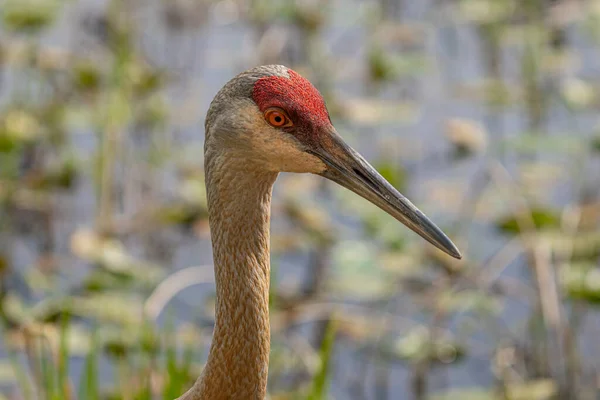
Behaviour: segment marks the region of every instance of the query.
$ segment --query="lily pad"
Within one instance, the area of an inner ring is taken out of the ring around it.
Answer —
[[[330,283],[331,289],[342,295],[354,298],[369,299],[378,298],[391,290],[391,286],[386,274],[382,272],[377,263],[377,251],[373,246],[365,242],[357,241],[343,241],[334,247],[332,256],[333,262],[333,269]]]
[[[136,259],[128,253],[122,243],[116,240],[104,238],[92,231],[86,230],[81,230],[74,233],[71,238],[71,248],[74,254],[87,261],[97,264],[107,271],[113,274],[140,280],[142,282],[156,283],[163,275],[162,271],[158,266]]]
[[[522,383],[509,384],[506,388],[507,396],[512,400],[547,400],[552,398],[556,395],[558,388],[555,382],[549,379],[541,379]]]
[[[501,400],[507,398],[513,400],[547,400],[553,398],[557,391],[557,386],[552,380],[546,379],[541,379],[528,382],[509,384],[506,387],[506,396],[501,395],[498,390],[479,388],[453,389],[443,393],[435,394],[431,396],[431,400]]]
[[[561,89],[562,96],[567,105],[574,109],[584,109],[594,104],[597,100],[598,96],[593,86],[589,83],[579,79],[571,78],[563,82]]]
[[[443,393],[438,393],[431,396],[430,400],[501,400],[492,390],[483,388],[458,388],[456,389],[451,389]]]
[[[450,291],[441,293],[438,302],[438,307],[445,312],[466,312],[471,311],[489,314],[498,314],[502,309],[502,302],[486,293],[472,290],[458,291],[460,292]]]
[[[417,105],[408,101],[386,101],[373,98],[353,98],[344,100],[342,104],[345,117],[358,124],[369,125],[379,124],[387,122],[397,123],[399,121],[406,122],[415,120],[419,115],[419,111]]]
[[[529,153],[535,153],[548,152],[564,154],[582,153],[586,148],[585,139],[581,136],[570,134],[564,134],[548,135],[536,133],[523,133],[515,137],[507,139],[500,144],[506,149]]]
[[[462,0],[460,3],[460,13],[461,17],[467,20],[482,24],[498,22],[504,20],[513,15],[515,8],[515,3],[510,1],[484,0]]]
[[[143,322],[143,303],[140,298],[115,292],[111,293],[94,294],[89,296],[73,298],[70,305],[73,314],[83,317],[97,319],[101,321],[114,323],[124,325],[137,325]]]
[[[42,127],[36,116],[32,113],[26,110],[14,109],[9,111],[0,118],[0,139],[3,142],[27,143],[36,139],[42,134]]]
[[[455,341],[449,338],[437,337],[432,341],[430,331],[423,325],[412,330],[406,335],[398,339],[393,346],[393,355],[403,360],[413,362],[417,362],[421,360],[427,360],[444,364],[452,363],[461,359],[465,354],[465,348]]]

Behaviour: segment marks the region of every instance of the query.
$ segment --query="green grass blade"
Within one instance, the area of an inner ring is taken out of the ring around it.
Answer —
[[[45,394],[45,398],[49,399],[53,399],[55,396],[55,378],[53,375],[53,365],[50,351],[46,352],[45,339],[43,336],[40,336],[39,341],[39,353],[41,369],[40,369],[42,376],[42,390]]]
[[[324,339],[319,352],[321,363],[319,368],[313,379],[311,390],[307,398],[310,400],[322,400],[326,399],[327,388],[331,366],[331,358],[333,354],[337,329],[337,324],[335,318],[333,317],[327,322],[327,325]]]
[[[84,372],[81,377],[79,392],[79,398],[82,400],[98,400],[99,396],[98,373],[98,352],[99,342],[97,330],[97,327],[93,327],[93,332],[90,345],[90,349],[85,361]]]
[[[59,390],[58,392],[62,395],[61,399],[70,399],[71,397],[69,379],[69,348],[68,344],[69,334],[69,315],[65,314],[61,320],[58,367],[58,382],[57,382]]]
[[[20,390],[24,400],[29,400],[33,399],[33,393],[31,380],[28,377],[27,373],[19,361],[16,353],[11,349],[8,353],[8,356],[16,377]]]

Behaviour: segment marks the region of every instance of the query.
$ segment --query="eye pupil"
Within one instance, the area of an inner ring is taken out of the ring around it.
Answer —
[[[279,109],[270,109],[265,112],[264,116],[267,122],[271,125],[277,128],[287,126],[291,126],[293,125],[289,118],[285,113],[285,112]]]

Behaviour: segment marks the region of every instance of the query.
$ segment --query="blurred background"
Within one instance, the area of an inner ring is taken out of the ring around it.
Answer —
[[[214,321],[214,283],[203,174],[204,115],[213,96],[234,75],[252,66],[271,63],[285,64],[309,78],[324,95],[338,131],[396,186],[446,231],[464,253],[461,263],[445,256],[366,201],[315,176],[282,174],[276,185],[272,220],[272,348],[269,387],[270,399],[336,399],[527,400],[600,398],[600,117],[600,0],[107,0],[1,0],[0,9],[0,399],[174,399],[193,383],[206,358]]]

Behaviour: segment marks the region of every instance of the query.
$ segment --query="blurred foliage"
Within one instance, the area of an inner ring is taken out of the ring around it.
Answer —
[[[208,214],[202,166],[202,117],[215,88],[243,66],[275,62],[290,65],[309,77],[324,94],[336,126],[356,149],[364,153],[385,179],[435,219],[462,249],[464,260],[451,260],[361,198],[306,176],[283,175],[275,189],[271,307],[273,343],[269,387],[271,399],[382,398],[448,399],[533,400],[599,397],[594,345],[600,300],[599,83],[594,62],[600,40],[600,2],[491,0],[408,2],[385,0],[356,4],[302,0],[161,0],[156,3],[110,0],[93,5],[72,0],[3,0],[0,4],[0,324],[4,338],[0,351],[0,399],[173,399],[185,391],[201,372],[214,321],[214,289],[209,285],[191,294],[157,299],[160,286],[173,276],[169,268],[210,260]],[[442,368],[448,378],[442,382],[432,371]],[[299,275],[296,265],[307,263]]]
[[[335,319],[330,319],[327,323],[325,330],[325,336],[322,342],[319,356],[321,361],[319,368],[313,379],[312,387],[306,399],[313,400],[318,400],[327,398],[327,382],[331,373],[331,366],[334,347],[337,328],[337,324]]]
[[[548,400],[554,398],[557,391],[556,384],[548,380],[536,380],[525,383],[517,383],[507,386],[504,393],[499,393],[496,391],[485,389],[456,389],[440,395],[435,395],[430,398],[433,400],[498,400],[507,398],[513,400]]]
[[[50,25],[56,18],[63,0],[3,0],[2,21],[5,28],[11,30],[15,31],[36,32]]]
[[[574,299],[581,300],[589,303],[596,304],[600,304],[600,270],[597,269],[595,265],[587,263],[579,263],[565,266],[562,271],[561,278],[562,283],[567,293]]]
[[[560,216],[553,210],[542,207],[531,208],[529,215],[524,218],[531,218],[533,225],[536,229],[540,229],[559,228]],[[511,233],[513,234],[521,232],[523,228],[523,221],[524,217],[511,215],[500,219],[497,223],[498,228],[505,233]]]
[[[397,340],[393,347],[392,355],[404,360],[414,363],[425,361],[446,364],[452,363],[461,359],[465,354],[466,349],[459,344],[448,338],[432,338],[428,329],[422,327],[418,327],[409,332],[407,335]]]

